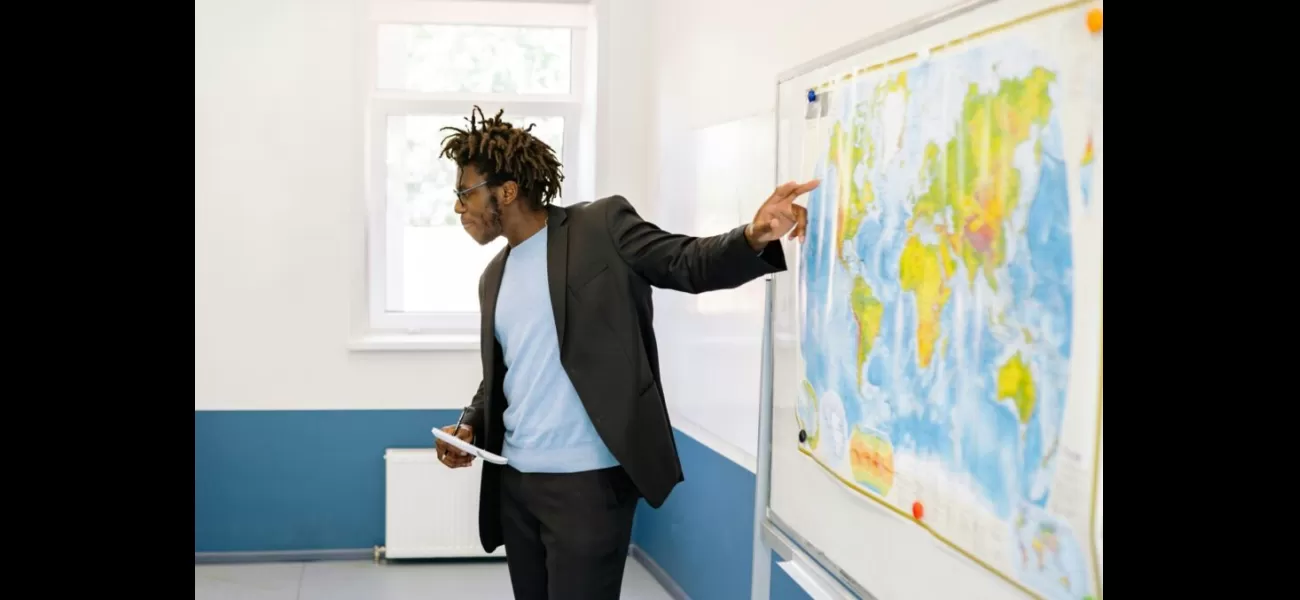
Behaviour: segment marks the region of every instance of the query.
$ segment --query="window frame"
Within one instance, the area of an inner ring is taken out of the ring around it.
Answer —
[[[393,218],[388,209],[386,152],[388,119],[394,116],[442,115],[468,115],[473,105],[479,105],[488,116],[503,108],[507,115],[534,117],[562,117],[564,121],[562,157],[567,184],[584,182],[583,166],[592,136],[584,128],[594,123],[593,89],[595,72],[588,60],[594,49],[595,14],[590,4],[577,4],[373,0],[366,23],[364,41],[366,250],[365,283],[367,335],[372,341],[352,344],[359,349],[397,349],[404,344],[395,340],[406,337],[414,349],[465,349],[477,347],[481,320],[479,311],[394,312],[387,309],[390,292],[400,293],[401,282],[389,281],[388,272],[401,272],[403,238],[389,235]],[[378,33],[381,26],[393,24],[466,25],[521,27],[564,27],[571,30],[569,92],[564,94],[439,93],[384,90],[378,87]],[[559,203],[570,204],[584,200],[587,190],[581,185],[566,185]]]

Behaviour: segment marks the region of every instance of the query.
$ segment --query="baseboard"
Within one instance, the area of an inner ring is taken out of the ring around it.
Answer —
[[[691,600],[685,592],[668,574],[665,570],[661,567],[645,552],[633,543],[630,547],[630,555],[649,572],[674,600]]]
[[[280,551],[222,552],[195,552],[195,564],[261,563],[268,562],[301,562],[335,560],[372,560],[374,556],[374,548],[353,549]]]
[[[222,552],[195,552],[195,564],[218,564],[284,562],[303,562],[337,560],[371,560],[374,556],[374,549],[351,549],[282,551]],[[634,544],[629,546],[629,554],[650,573],[674,600],[691,600],[682,588],[646,553]]]

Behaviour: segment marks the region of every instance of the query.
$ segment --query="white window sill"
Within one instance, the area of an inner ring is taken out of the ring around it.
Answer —
[[[480,347],[479,334],[460,334],[434,333],[424,334],[379,332],[372,332],[350,340],[348,346],[350,351],[359,352],[443,351],[477,351]]]

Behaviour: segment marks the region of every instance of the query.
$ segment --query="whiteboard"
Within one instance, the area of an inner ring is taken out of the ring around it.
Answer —
[[[1101,34],[1089,30],[1089,15],[1101,2],[970,1],[780,77],[777,104],[777,181],[824,179],[809,199],[808,241],[793,247],[790,271],[773,278],[771,401],[770,466],[766,523],[788,534],[851,591],[883,600],[922,598],[1101,598],[1101,323],[1102,225]]]
[[[752,472],[757,452],[760,369],[760,342],[763,331],[765,285],[760,279],[735,288],[694,295],[659,289],[655,290],[656,325],[663,382],[672,424]],[[774,114],[769,111],[689,131],[685,143],[673,145],[672,155],[665,157],[665,192],[661,195],[658,224],[666,229],[694,235],[713,235],[731,230],[751,220],[756,209],[771,192],[774,172],[775,139],[771,128]]]

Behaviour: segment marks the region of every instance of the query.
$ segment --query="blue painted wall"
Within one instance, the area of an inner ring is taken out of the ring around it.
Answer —
[[[390,447],[429,447],[434,443],[430,428],[456,422],[458,410],[341,410],[333,411],[195,411],[195,552],[366,549],[384,542],[384,450]]]
[[[384,449],[391,447],[426,447],[432,444],[431,427],[454,422],[459,410],[335,410],[327,411],[195,411],[195,552],[359,549],[384,543]],[[684,434],[675,432],[686,476],[662,508],[655,510],[644,504],[638,509],[633,539],[694,599],[748,599],[751,569],[754,474]],[[772,565],[772,600],[791,600],[809,598],[780,568]]]
[[[675,430],[677,445],[686,479],[677,486],[663,506],[656,510],[643,503],[637,511],[633,540],[666,571],[691,598],[748,600],[750,593],[755,480],[754,474],[685,434]],[[771,595],[772,600],[795,600],[809,597],[780,569],[773,564]]]

